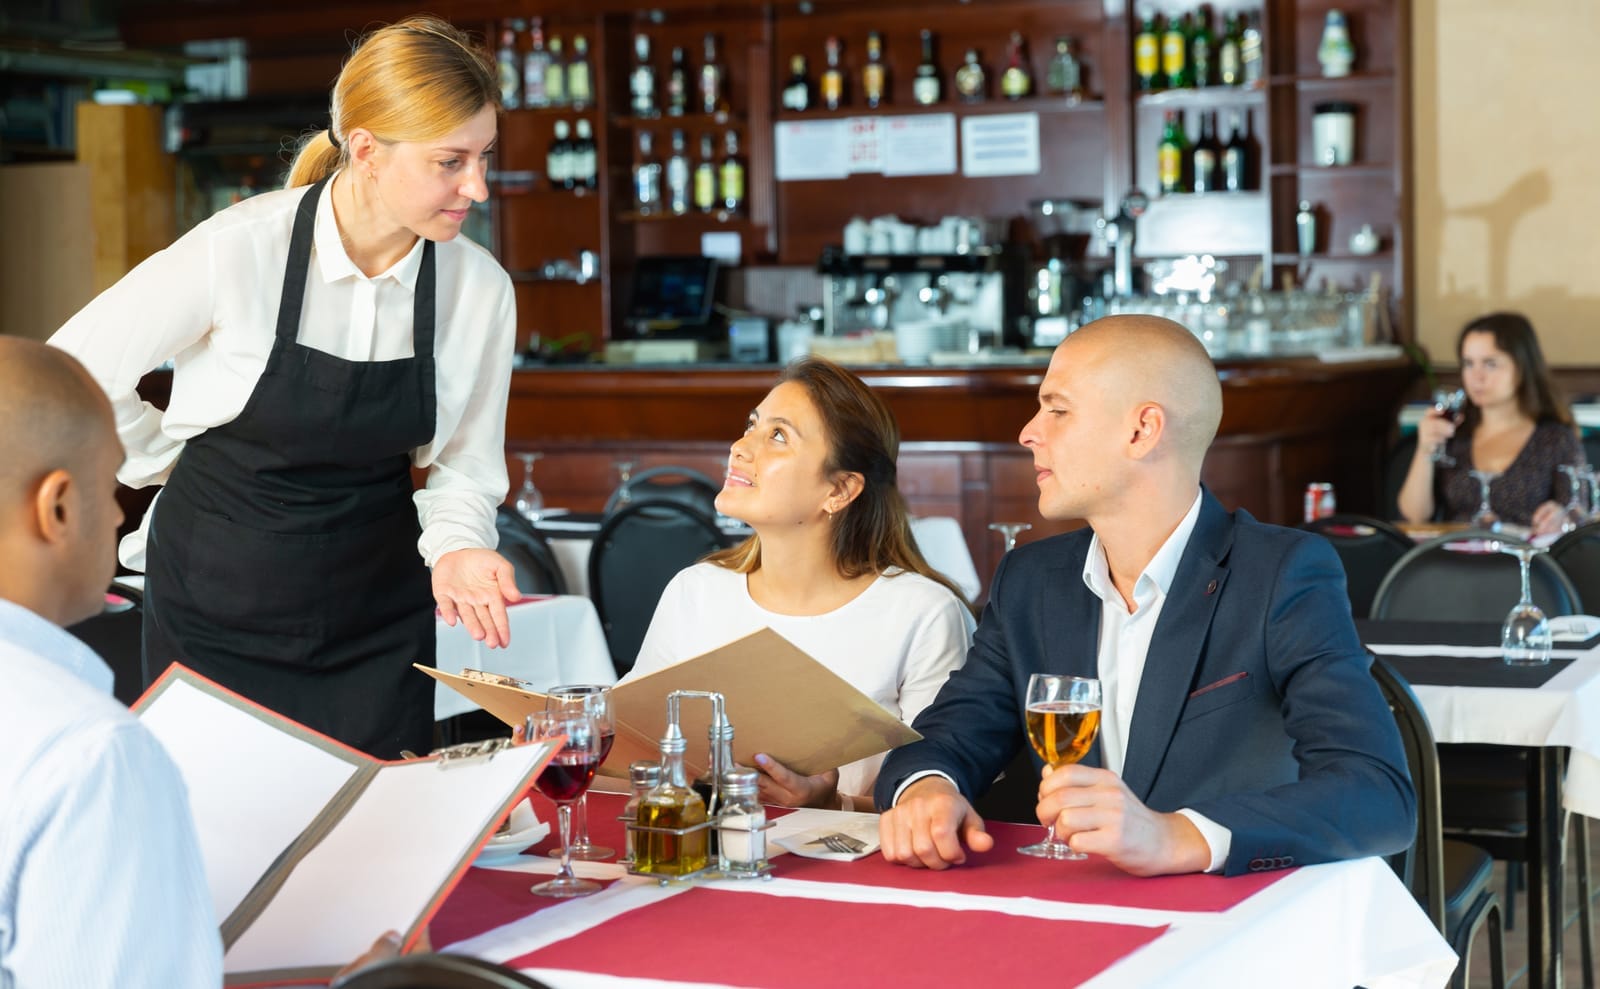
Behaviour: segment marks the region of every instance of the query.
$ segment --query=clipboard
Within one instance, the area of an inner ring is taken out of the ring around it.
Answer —
[[[754,766],[754,755],[762,751],[802,775],[818,774],[920,739],[920,735],[862,692],[768,627],[694,658],[613,687],[610,695],[617,733],[611,754],[599,772],[605,775],[625,777],[631,761],[660,759],[658,744],[666,728],[666,697],[673,690],[713,690],[724,694],[727,715],[734,728],[733,752],[736,762]],[[442,672],[417,665],[418,669],[448,685],[509,725],[521,725],[528,714],[542,714],[547,696],[538,692]],[[684,766],[691,778],[707,769],[709,707],[690,703],[682,706],[680,724],[688,743]]]
[[[399,930],[408,951],[487,840],[555,752],[559,739],[505,748],[488,755],[387,762],[373,758],[269,710],[176,663],[131,708],[166,749],[184,778],[223,943],[226,986],[324,982],[363,952],[386,930]]]

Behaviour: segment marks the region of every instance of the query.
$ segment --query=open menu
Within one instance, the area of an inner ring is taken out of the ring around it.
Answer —
[[[323,983],[390,929],[400,931],[409,949],[492,832],[554,753],[558,740],[505,748],[485,756],[386,762],[374,759],[262,707],[181,666],[173,665],[133,707],[142,722],[168,750],[186,784],[216,914],[221,923],[227,985]]]
[[[917,740],[922,737],[865,694],[768,627],[687,661],[617,685],[612,690],[612,707],[616,728],[614,747],[600,773],[624,777],[631,761],[659,759],[658,743],[667,726],[667,695],[675,690],[715,691],[724,695],[727,715],[734,729],[733,756],[738,763],[754,766],[753,755],[762,751],[802,775],[818,774]],[[417,666],[510,725],[521,725],[527,715],[543,713],[546,696],[514,685],[447,673]],[[704,772],[709,755],[710,704],[691,699],[680,706],[680,725],[688,744],[684,763],[691,777]]]

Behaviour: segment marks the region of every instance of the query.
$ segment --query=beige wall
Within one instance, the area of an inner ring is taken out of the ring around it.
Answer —
[[[1419,341],[1439,362],[1454,365],[1454,336],[1471,316],[1496,308],[1516,308],[1530,315],[1552,364],[1600,366],[1600,64],[1592,45],[1600,33],[1600,3],[1575,0],[1413,0],[1416,305]]]

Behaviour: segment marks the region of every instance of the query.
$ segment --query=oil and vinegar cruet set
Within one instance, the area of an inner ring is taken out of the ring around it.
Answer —
[[[627,855],[622,861],[630,874],[657,879],[663,883],[696,879],[736,879],[769,878],[773,872],[766,855],[766,831],[772,826],[757,795],[758,772],[735,765],[732,756],[733,728],[726,717],[724,697],[716,692],[677,690],[667,696],[667,726],[660,742],[661,762],[639,761],[629,767],[633,794],[622,815],[627,833]],[[680,727],[680,702],[689,700],[706,701],[712,705],[709,770],[694,782],[687,781],[684,760],[687,743]]]

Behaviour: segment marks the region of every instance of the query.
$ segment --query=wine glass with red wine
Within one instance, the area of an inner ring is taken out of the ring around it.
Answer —
[[[600,764],[607,758],[614,742],[615,725],[611,707],[611,692],[609,686],[585,684],[557,686],[549,691],[547,697],[547,711],[557,711],[572,707],[586,711],[595,721],[599,732],[601,748]],[[587,793],[577,801],[574,811],[574,835],[570,852],[572,859],[588,861],[607,860],[615,854],[612,848],[595,845],[590,840],[587,813]],[[549,856],[558,857],[563,853],[552,849]]]
[[[537,789],[557,805],[562,851],[560,870],[555,878],[532,887],[531,891],[537,895],[561,898],[584,896],[600,890],[600,884],[576,877],[572,869],[570,854],[572,804],[586,792],[600,763],[600,735],[594,719],[581,708],[556,711],[533,720],[534,739],[542,740],[565,737],[564,743],[535,780]]]

